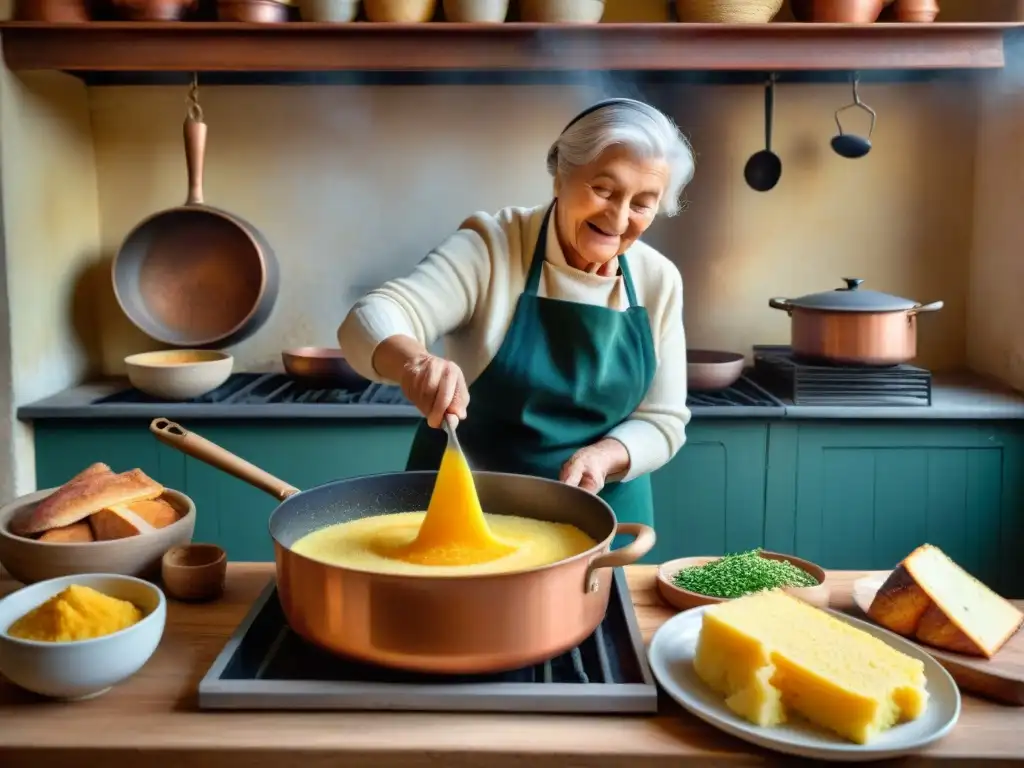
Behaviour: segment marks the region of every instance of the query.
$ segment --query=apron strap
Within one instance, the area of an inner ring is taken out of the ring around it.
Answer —
[[[547,235],[551,214],[555,204],[554,201],[545,213],[531,259],[531,264],[523,294],[536,295],[539,287],[539,283],[546,254]],[[618,261],[627,295],[630,308],[638,306],[637,297],[625,254],[618,255]]]
[[[531,259],[531,264],[523,294],[536,295],[538,290],[543,264],[545,260],[548,228],[551,215],[554,205],[554,201],[545,213]]]
[[[638,306],[635,288],[625,254],[618,256],[619,265],[627,295],[630,308]]]

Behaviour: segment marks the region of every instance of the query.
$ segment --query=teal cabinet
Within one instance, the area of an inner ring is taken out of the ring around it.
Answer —
[[[690,424],[685,445],[669,463],[652,475],[657,543],[645,561],[655,563],[684,556],[718,554],[764,546],[766,462],[769,428],[766,422],[742,420],[722,420]]]
[[[934,543],[984,582],[1009,594],[1024,595],[1024,568],[1011,542],[1023,540],[1021,479],[1024,474],[1021,429],[995,423],[874,423],[790,422],[772,426],[769,443],[765,514],[767,547],[789,552],[834,569],[889,569],[922,542]]]
[[[713,555],[760,546],[809,558],[828,568],[888,569],[921,542],[934,543],[983,580],[1004,593],[1024,597],[1024,562],[1017,552],[1024,536],[1024,426],[1016,423],[935,421],[894,422],[707,419],[692,423],[684,449],[652,477],[658,543],[644,562],[655,563],[686,555]],[[119,470],[137,466],[169,486],[185,490],[197,503],[196,539],[224,545],[231,560],[272,560],[267,522],[276,500],[243,482],[159,443],[148,431],[148,420],[44,420],[35,422],[37,481],[40,488],[59,485],[94,461],[104,461]],[[335,420],[200,421],[192,425],[199,433],[294,486],[306,488],[341,478],[402,469],[416,424],[413,420]]]

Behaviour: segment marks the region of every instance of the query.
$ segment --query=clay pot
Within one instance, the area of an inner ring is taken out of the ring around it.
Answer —
[[[676,10],[678,21],[686,23],[768,23],[782,8],[783,0],[676,0]]]
[[[938,0],[897,0],[895,7],[896,18],[899,22],[910,23],[932,23],[936,18],[940,9]]]
[[[186,13],[194,6],[194,0],[114,0],[113,4],[120,16],[135,21],[176,21],[182,19]]]
[[[280,23],[288,20],[288,6],[276,0],[219,0],[217,6],[217,13],[219,21],[227,21],[257,23]]]
[[[364,6],[367,18],[372,22],[411,23],[421,23],[430,21],[436,9],[436,0],[364,0]]]
[[[445,19],[450,22],[475,23],[500,23],[505,21],[509,7],[509,0],[443,0],[443,7]]]
[[[539,23],[596,23],[600,21],[604,12],[605,0],[520,0],[520,13],[523,21]]]
[[[51,22],[67,23],[74,22],[89,22],[89,14],[84,0],[19,0],[16,7],[15,18],[20,21]]]
[[[791,0],[791,10],[795,19],[804,22],[829,23],[872,23],[877,20],[883,6],[883,0]]]

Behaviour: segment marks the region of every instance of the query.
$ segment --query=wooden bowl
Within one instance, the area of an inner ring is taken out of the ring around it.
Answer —
[[[23,496],[0,509],[0,564],[16,580],[28,584],[63,576],[88,573],[111,573],[147,578],[158,574],[162,556],[169,548],[191,542],[195,526],[196,510],[193,501],[183,493],[165,488],[163,498],[176,508],[181,516],[176,522],[148,533],[115,540],[74,543],[43,542],[16,535],[8,529],[15,516],[25,513],[57,489],[51,488]]]
[[[161,571],[164,589],[167,595],[182,601],[198,601],[215,599],[222,595],[225,587],[227,560],[226,553],[221,547],[211,544],[188,544],[170,549],[162,556]]]
[[[684,568],[702,565],[720,559],[719,557],[700,556],[676,559],[664,563],[659,567],[657,577],[657,586],[660,596],[670,605],[682,611],[697,607],[725,602],[730,599],[707,596],[677,587],[673,582],[674,575]],[[830,589],[827,583],[824,569],[814,563],[789,555],[765,551],[761,551],[761,557],[774,560],[787,560],[816,579],[818,584],[810,587],[788,588],[782,590],[787,593],[819,608],[827,608],[830,600]]]
[[[678,20],[685,23],[767,23],[779,12],[783,4],[783,0],[676,0],[676,12]]]

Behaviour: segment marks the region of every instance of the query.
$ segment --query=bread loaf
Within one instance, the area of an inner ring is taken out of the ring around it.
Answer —
[[[1024,624],[1024,613],[964,570],[937,547],[926,544],[917,548],[900,563],[879,589],[868,610],[869,617],[882,626],[896,633],[936,648],[973,656],[992,658]]]

